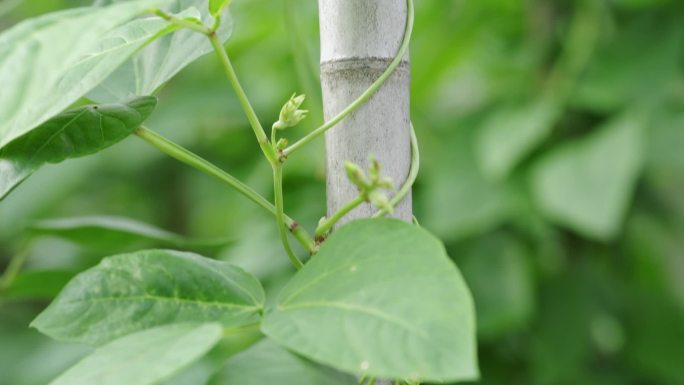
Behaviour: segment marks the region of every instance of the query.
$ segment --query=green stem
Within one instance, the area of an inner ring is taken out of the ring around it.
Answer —
[[[405,197],[410,191],[418,175],[420,166],[420,156],[418,142],[412,122],[411,124],[411,163],[409,173],[406,180],[402,186],[390,200],[389,202],[392,207],[396,207]],[[382,209],[372,215],[373,218],[378,218],[388,213],[387,210]]]
[[[210,33],[208,37],[222,65],[224,71],[235,92],[259,143],[260,148],[268,160],[272,165],[278,162],[278,158],[274,149],[270,144],[265,132],[246,94],[239,81],[225,48],[215,33]]]
[[[295,268],[300,269],[303,267],[303,263],[298,258],[292,249],[288,239],[287,228],[284,219],[284,202],[282,184],[283,180],[282,175],[282,164],[278,163],[273,168],[274,192],[275,198],[276,218],[279,234],[285,250]]]
[[[342,207],[334,214],[319,225],[315,232],[315,238],[318,239],[324,236],[330,231],[335,224],[347,214],[367,200],[363,194],[358,196],[354,199],[349,202]]]
[[[212,33],[212,30],[207,27],[203,25],[189,20],[181,19],[169,14],[162,11],[163,10],[155,9],[154,14],[171,23],[181,27],[190,29],[203,34],[208,35]]]
[[[259,206],[275,216],[277,212],[275,206],[253,189],[234,177],[213,164],[179,145],[152,131],[144,127],[140,127],[135,132],[136,135],[169,156],[225,183]],[[284,221],[288,228],[307,251],[313,253],[315,249],[314,242],[306,231],[295,221],[284,214]]]
[[[555,64],[550,73],[546,91],[550,96],[563,103],[567,100],[575,84],[591,59],[600,35],[602,7],[600,3],[592,0],[582,0],[577,3],[568,32],[567,32],[560,58]]]
[[[359,97],[336,116],[295,143],[283,150],[282,158],[285,158],[302,147],[323,134],[342,120],[352,112],[367,101],[369,98],[375,94],[401,63],[408,49],[412,32],[414,20],[414,7],[413,0],[407,0],[407,19],[403,39],[397,54],[382,75],[365,91]]]
[[[13,256],[7,268],[0,278],[0,295],[11,286],[14,281],[21,270],[27,259],[28,255],[28,250],[25,248]]]

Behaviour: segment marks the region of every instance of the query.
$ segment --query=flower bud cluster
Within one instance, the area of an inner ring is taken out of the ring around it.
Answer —
[[[344,164],[346,173],[349,179],[358,189],[361,196],[366,200],[376,207],[389,213],[393,213],[393,208],[387,196],[383,190],[393,189],[393,182],[391,178],[381,176],[381,163],[376,159],[372,157],[367,176],[358,165],[347,160]]]

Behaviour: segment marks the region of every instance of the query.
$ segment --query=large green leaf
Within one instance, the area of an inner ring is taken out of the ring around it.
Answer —
[[[102,81],[138,49],[150,41],[156,34],[169,29],[167,24],[156,18],[149,20],[137,20],[124,24],[147,9],[163,4],[168,0],[137,0],[101,8],[83,8],[58,12],[22,22],[0,35],[0,84],[4,85],[0,96],[0,149],[65,109]]]
[[[139,332],[114,341],[98,349],[49,384],[54,385],[152,385],[157,384],[188,366],[205,354],[222,338],[222,328],[217,324],[175,324],[155,328]]]
[[[135,129],[139,127],[152,112],[156,105],[156,97],[142,97],[123,104],[93,105],[62,113],[52,118],[26,134],[16,139],[0,150],[0,200],[4,197],[34,172],[47,163],[58,163],[68,159],[92,154],[108,147],[128,137]]]
[[[149,250],[106,258],[97,266],[79,275],[69,283],[52,304],[33,321],[31,325],[47,335],[60,340],[83,342],[97,345],[136,331],[160,325],[183,322],[219,322],[225,327],[235,327],[258,321],[264,302],[264,294],[259,282],[245,271],[226,263],[208,259],[194,254],[163,250]]]
[[[473,379],[478,376],[475,346],[475,324],[473,304],[470,294],[458,270],[448,257],[440,241],[422,229],[397,220],[379,219],[352,222],[333,233],[317,254],[282,291],[275,307],[266,315],[262,328],[264,333],[282,345],[313,360],[344,371],[388,378],[446,381]]]
[[[166,82],[188,65],[200,57],[214,50],[207,37],[194,31],[183,29],[162,37],[143,49],[123,65],[88,95],[90,99],[102,102],[113,102],[140,95],[149,95],[154,93]],[[208,12],[207,0],[173,0],[164,8],[166,12],[177,13],[187,11],[177,17],[190,16],[200,20],[207,25],[212,25],[214,19]],[[224,12],[221,24],[216,35],[223,41],[227,40],[232,33],[233,25],[228,13]],[[131,0],[110,0],[112,4]],[[187,12],[192,9],[192,13]]]
[[[36,234],[55,236],[69,240],[92,249],[103,250],[120,250],[146,243],[152,243],[181,248],[212,248],[224,246],[231,241],[227,238],[217,239],[193,239],[152,226],[148,224],[124,217],[104,216],[88,216],[84,217],[78,217],[42,220],[33,224],[32,229]]]
[[[533,190],[537,202],[546,216],[587,236],[602,240],[608,240],[615,236],[619,230],[643,163],[645,140],[644,129],[647,117],[644,110],[636,109],[620,116],[588,137],[557,148],[539,161],[534,167],[532,176]]]
[[[212,380],[211,385],[261,385],[268,384],[291,385],[354,385],[358,383],[354,377],[317,364],[294,354],[279,346],[270,340],[266,339],[244,351],[230,358],[219,374]]]

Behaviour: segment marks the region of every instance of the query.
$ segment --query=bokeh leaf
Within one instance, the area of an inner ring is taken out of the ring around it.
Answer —
[[[59,237],[96,250],[117,250],[129,248],[145,243],[152,243],[180,248],[214,248],[224,246],[230,242],[229,238],[215,239],[198,239],[190,238],[155,227],[146,223],[123,217],[107,216],[88,216],[79,217],[52,219],[38,221],[32,225],[33,232],[40,235],[47,235]]]
[[[638,101],[656,99],[668,91],[681,75],[681,71],[684,55],[684,30],[680,21],[682,16],[675,11],[668,14],[656,14],[644,12],[640,17],[636,18],[624,28],[619,30],[599,47],[596,59],[592,61],[578,85],[572,102],[580,107],[599,112],[612,112]]]
[[[534,195],[538,205],[549,218],[573,229],[586,236],[601,240],[608,240],[614,237],[620,229],[629,202],[642,167],[645,135],[644,131],[648,116],[644,109],[633,109],[616,118],[587,137],[558,147],[544,157],[535,166],[532,173],[532,180]]]
[[[448,140],[448,148],[441,154],[427,154],[436,158],[432,167],[424,167],[420,178],[431,188],[416,191],[417,203],[417,212],[423,212],[420,223],[446,241],[459,240],[494,228],[510,218],[515,203],[512,187],[501,182],[488,179],[481,171],[474,152],[476,146],[475,133],[471,127],[465,126],[453,129]],[[449,209],[445,209],[445,203]]]
[[[183,369],[204,355],[222,338],[222,327],[217,324],[176,324],[163,326],[139,332],[114,341],[98,349],[49,384],[52,385],[152,385],[157,384]]]
[[[258,281],[243,270],[223,262],[211,260],[194,254],[163,250],[148,250],[106,258],[97,266],[79,275],[71,281],[47,309],[32,322],[32,326],[55,339],[99,345],[133,332],[165,324],[184,322],[219,322],[225,327],[235,327],[258,321],[264,302],[264,293]]]
[[[531,317],[535,308],[534,285],[534,277],[527,256],[528,251],[517,241],[513,237],[499,236],[493,236],[476,242],[457,259],[458,264],[474,297],[477,313],[477,331],[481,339],[493,339],[507,335],[517,331],[524,327]]]
[[[214,51],[206,36],[187,29],[181,29],[158,39],[144,48],[118,69],[87,96],[99,102],[115,102],[136,96],[153,94],[170,79],[184,68],[202,56]],[[214,19],[208,12],[208,0],[171,0],[167,6],[162,7],[165,11],[178,14],[177,17],[191,16],[200,20],[207,25],[212,25]],[[216,35],[225,42],[232,35],[233,26],[232,20],[226,10],[222,16],[222,21]],[[115,0],[111,3],[125,2],[131,0]]]
[[[358,383],[354,377],[317,364],[294,354],[279,346],[271,340],[265,339],[246,350],[230,358],[222,369],[211,382],[211,385],[259,385],[268,384],[291,385],[354,385]]]
[[[81,8],[53,13],[20,23],[0,35],[0,82],[3,86],[3,91],[0,95],[0,148],[28,132],[65,109],[102,81],[134,52],[149,42],[148,30],[141,28],[141,21],[126,22],[150,8],[163,4],[166,0],[137,0],[101,8]],[[157,18],[155,24],[157,32],[161,32],[168,25]]]
[[[91,105],[57,115],[26,134],[16,139],[0,150],[0,200],[4,197],[34,172],[47,163],[58,163],[68,159],[89,155],[104,149],[126,138],[145,121],[155,108],[157,102],[155,97],[141,97],[123,104]]]
[[[490,178],[496,180],[506,178],[517,164],[545,138],[547,137],[558,117],[561,109],[556,101],[547,96],[546,98],[498,110],[485,122],[478,132],[477,143],[478,149],[477,153],[480,165],[485,175]]]
[[[334,232],[317,254],[288,284],[280,294],[276,306],[266,315],[262,328],[264,333],[282,345],[308,358],[344,371],[388,378],[433,380],[440,381],[473,379],[478,376],[475,347],[475,325],[473,303],[469,292],[458,270],[448,257],[440,241],[422,229],[397,220],[382,219],[354,221]]]

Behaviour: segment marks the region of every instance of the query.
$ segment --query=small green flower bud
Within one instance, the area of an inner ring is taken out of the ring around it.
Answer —
[[[307,117],[308,110],[303,110],[299,109],[305,99],[305,95],[299,95],[293,94],[292,96],[285,104],[282,108],[279,117],[279,121],[274,124],[272,128],[281,130],[286,128],[295,126]]]
[[[383,177],[378,180],[377,185],[378,187],[390,190],[394,188],[394,184],[392,178],[388,177]]]
[[[389,200],[385,194],[377,190],[373,190],[368,196],[369,201],[378,208],[388,212],[389,213],[393,213],[393,208],[389,201]]]
[[[369,174],[371,181],[375,183],[379,180],[381,172],[381,165],[379,161],[373,156],[371,156],[370,161]]]
[[[368,184],[367,185],[366,177],[364,173],[359,166],[349,161],[345,161],[344,165],[346,173],[350,181],[355,185],[362,191],[366,189]]]

